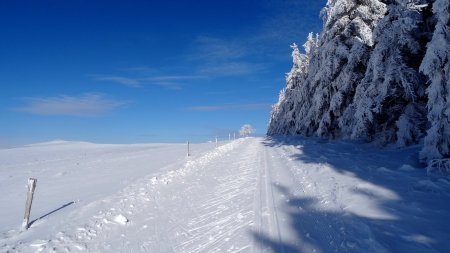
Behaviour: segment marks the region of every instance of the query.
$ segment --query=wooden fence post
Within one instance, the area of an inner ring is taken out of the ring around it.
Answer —
[[[190,154],[190,144],[188,140],[187,142],[187,155],[189,158]]]
[[[29,225],[29,219],[31,211],[31,207],[33,199],[33,197],[36,186],[37,179],[31,178],[29,178],[28,183],[28,191],[24,217],[22,225],[22,230],[27,230]]]

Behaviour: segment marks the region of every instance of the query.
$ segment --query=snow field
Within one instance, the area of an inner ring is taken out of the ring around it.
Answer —
[[[340,141],[330,142],[318,139],[291,138],[279,139],[245,138],[218,147],[204,146],[206,151],[187,158],[180,148],[180,158],[176,163],[165,147],[154,148],[152,152],[168,153],[158,159],[169,159],[161,167],[157,167],[133,180],[125,178],[126,185],[117,191],[112,187],[109,194],[89,202],[81,200],[34,222],[28,232],[20,233],[13,229],[1,233],[0,252],[245,252],[403,252],[407,253],[432,252],[450,252],[448,238],[450,227],[444,221],[450,217],[450,182],[447,178],[427,177],[425,169],[417,169],[416,155],[420,147],[401,149],[387,148],[382,150],[366,145]],[[108,157],[115,161],[125,161],[125,157],[133,156],[139,161],[129,160],[141,164],[148,164],[155,156],[149,156],[138,147],[124,146],[104,157],[106,162]],[[102,147],[100,153],[111,152],[110,147]],[[17,150],[10,153],[17,155],[25,150]],[[86,163],[94,161],[99,156],[93,156]],[[119,183],[112,172],[111,180]],[[14,162],[3,157],[6,164]],[[141,152],[145,153],[144,158],[136,154]]]
[[[445,204],[450,198],[448,179],[427,177],[426,170],[415,168],[411,165],[417,165],[416,155],[420,147],[413,147],[406,149],[390,149],[380,150],[371,146],[344,142],[325,142],[321,140],[297,138],[266,140],[266,145],[270,146],[269,168],[284,168],[273,172],[272,178],[279,194],[278,209],[278,216],[290,221],[289,228],[285,228],[287,235],[282,234],[282,238],[287,238],[281,244],[274,239],[269,242],[272,248],[284,248],[284,252],[449,252],[450,246],[447,240],[450,230],[443,222],[450,214],[450,207]]]
[[[131,222],[127,217],[140,204],[151,200],[146,194],[150,190],[144,187],[148,183],[154,186],[167,184],[176,178],[186,174],[196,166],[202,164],[234,147],[239,141],[225,145],[215,148],[215,144],[191,144],[192,157],[186,158],[186,145],[168,144],[128,145],[103,145],[86,143],[56,142],[34,145],[29,147],[7,150],[0,150],[0,158],[3,163],[0,172],[4,180],[0,186],[2,192],[10,192],[19,198],[11,198],[11,194],[0,194],[0,200],[12,209],[1,208],[0,213],[0,252],[14,251],[18,250],[27,252],[46,251],[55,248],[79,251],[87,248],[82,240],[89,240],[96,236],[99,228],[112,223],[125,225]],[[23,182],[28,177],[38,175],[38,184],[33,204],[31,222],[38,216],[49,212],[49,207],[61,207],[63,203],[67,203],[62,209],[34,221],[27,233],[20,233],[19,226],[26,193]],[[91,217],[95,218],[87,228],[73,228],[76,223],[83,223]],[[136,182],[146,177],[146,183],[137,188],[131,182]],[[120,208],[129,208],[123,215],[117,207],[111,207],[112,203],[121,204]],[[71,226],[76,233],[73,235],[66,235]],[[131,201],[140,203],[126,204]],[[43,234],[47,239],[42,240]]]

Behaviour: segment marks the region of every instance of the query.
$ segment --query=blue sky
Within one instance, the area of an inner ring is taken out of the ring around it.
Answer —
[[[284,85],[284,76],[291,68],[290,43],[304,44],[308,32],[320,32],[322,25],[319,13],[327,1],[285,0],[198,1],[167,0],[163,1],[71,1],[0,1],[0,31],[2,35],[0,42],[0,148],[58,139],[106,143],[181,142],[188,140],[196,142],[211,140],[217,135],[221,138],[227,138],[229,132],[237,131],[244,124],[249,123],[261,134],[265,134],[270,112],[270,105],[276,102],[279,91]]]

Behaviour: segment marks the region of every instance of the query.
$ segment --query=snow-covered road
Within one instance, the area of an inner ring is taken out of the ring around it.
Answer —
[[[408,165],[411,161],[409,155],[417,150],[388,150],[381,152],[365,146],[346,143],[326,143],[311,139],[271,140],[260,138],[248,138],[237,140],[170,165],[166,165],[159,172],[147,175],[133,181],[121,190],[78,207],[67,213],[66,222],[54,222],[46,225],[45,219],[39,220],[25,233],[5,232],[0,239],[0,252],[36,252],[40,251],[73,252],[85,251],[92,252],[449,252],[450,229],[442,222],[450,217],[449,196],[450,183],[444,178],[433,179],[424,177],[424,172]],[[50,229],[43,230],[39,227],[50,225]]]

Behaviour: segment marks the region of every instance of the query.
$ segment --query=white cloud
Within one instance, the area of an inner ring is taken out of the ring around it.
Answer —
[[[95,80],[102,81],[111,81],[119,83],[127,86],[136,88],[141,87],[146,84],[155,85],[174,90],[178,90],[182,89],[183,84],[179,82],[184,82],[190,80],[206,79],[208,77],[204,75],[165,75],[145,77],[138,77],[134,78],[118,76],[106,76],[92,75]]]
[[[247,29],[239,29],[230,37],[199,36],[194,39],[190,48],[185,56],[186,60],[194,63],[199,74],[208,74],[214,77],[222,72],[226,75],[246,75],[257,74],[262,70],[267,69],[276,62],[289,62],[291,50],[289,46],[294,42],[298,44],[302,45],[306,39],[309,32],[318,32],[321,27],[318,11],[325,5],[326,0],[314,1],[305,5],[304,1],[291,1],[265,0],[260,3],[263,8],[262,14],[265,18],[261,20],[258,26]]]
[[[139,79],[139,80],[146,81],[162,81],[160,82],[169,81],[181,81],[192,80],[203,79],[207,78],[206,76],[202,75],[168,75],[166,76],[160,76],[148,77]]]
[[[182,85],[178,83],[174,82],[164,81],[156,81],[151,83],[154,85],[155,85],[163,87],[170,90],[182,90]]]
[[[102,81],[110,81],[114,82],[127,86],[137,88],[137,87],[141,87],[140,82],[139,80],[132,78],[123,77],[119,76],[104,76],[98,77],[99,76],[95,77],[95,80]]]
[[[123,69],[123,71],[129,72],[130,73],[134,73],[148,75],[152,75],[158,72],[158,70],[157,69],[146,66],[139,66],[137,67],[132,67]]]
[[[34,97],[24,98],[25,105],[14,110],[18,111],[38,115],[55,115],[78,116],[96,116],[101,115],[126,104],[124,101],[118,101],[106,98],[104,95],[87,93],[80,96],[69,96],[63,95],[52,97]]]
[[[210,77],[225,76],[234,76],[254,74],[257,73],[266,68],[266,66],[260,62],[256,63],[252,60],[252,51],[246,40],[224,39],[204,36],[200,36],[195,39],[186,59],[194,64],[196,73]]]
[[[212,65],[207,65],[199,67],[198,72],[204,74],[212,76],[235,76],[251,74],[262,71],[266,68],[263,64],[259,64],[247,62],[228,62]]]
[[[188,110],[195,111],[215,111],[234,110],[251,110],[249,111],[261,110],[270,109],[272,105],[268,103],[251,103],[249,104],[235,104],[215,105],[195,106],[189,107]]]
[[[212,61],[226,61],[240,58],[246,55],[246,48],[239,42],[230,40],[226,40],[212,37],[204,36],[198,36],[193,42],[193,52],[188,56],[191,60]]]

